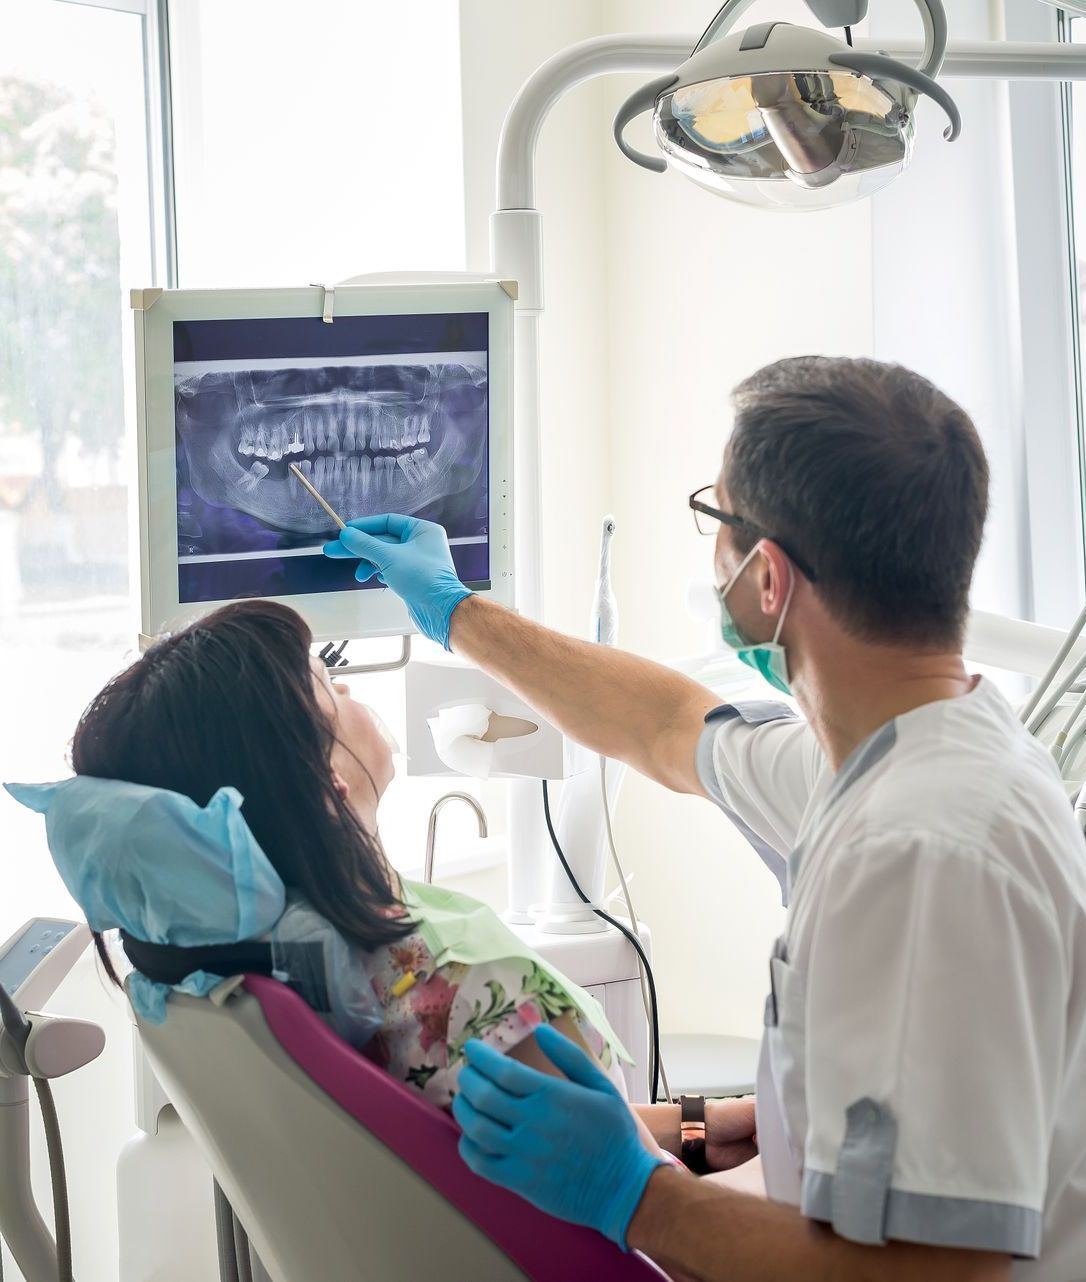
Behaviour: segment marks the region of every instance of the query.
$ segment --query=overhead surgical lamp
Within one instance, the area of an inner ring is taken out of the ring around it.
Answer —
[[[926,42],[918,69],[879,53],[863,52],[827,32],[777,21],[734,32],[736,21],[754,0],[727,0],[687,59],[676,71],[646,83],[626,100],[614,120],[614,136],[622,152],[638,165],[661,174],[670,166],[711,191],[741,203],[766,208],[800,210],[824,209],[864,198],[886,186],[907,167],[913,152],[917,101],[924,94],[942,105],[950,120],[945,136],[951,142],[959,136],[962,120],[953,99],[936,81],[946,53],[947,27],[942,0],[915,0],[924,20]],[[809,7],[825,25],[850,27],[867,16],[868,0],[806,0]],[[653,130],[663,157],[642,154],[625,141],[625,129],[637,115],[653,110]]]

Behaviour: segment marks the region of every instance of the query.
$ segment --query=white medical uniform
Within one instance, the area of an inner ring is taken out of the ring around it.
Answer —
[[[757,1101],[758,1131],[768,1193],[859,1243],[893,1239],[1004,1252],[1017,1256],[1013,1277],[1034,1282],[1079,1282],[1086,1277],[1086,847],[1050,756],[1023,728],[997,688],[982,678],[969,695],[922,706],[880,728],[832,775],[808,726],[782,704],[729,705],[709,715],[697,763],[704,787],[747,835],[780,881],[788,909],[786,930],[774,949]]]

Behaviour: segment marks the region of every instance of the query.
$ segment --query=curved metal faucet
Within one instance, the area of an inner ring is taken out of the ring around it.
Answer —
[[[485,839],[488,835],[488,828],[486,814],[478,800],[465,792],[456,791],[444,795],[435,802],[429,817],[424,868],[424,881],[429,885],[432,881],[432,876],[436,835],[437,819],[440,812],[447,803],[456,800],[464,801],[472,808],[476,815],[479,827],[479,836]]]

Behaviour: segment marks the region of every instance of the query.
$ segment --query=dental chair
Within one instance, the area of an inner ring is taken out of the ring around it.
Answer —
[[[473,1175],[458,1157],[455,1121],[344,1043],[295,992],[273,979],[248,974],[224,1000],[170,995],[165,1022],[157,1026],[137,1018],[142,1045],[170,1100],[203,1155],[273,1282],[530,1282],[657,1282],[667,1276],[641,1254],[625,1254],[598,1233],[555,1220],[516,1196]]]

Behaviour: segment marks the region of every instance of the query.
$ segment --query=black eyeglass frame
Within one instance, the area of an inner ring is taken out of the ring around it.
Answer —
[[[691,494],[688,501],[690,509],[696,514],[701,513],[733,528],[744,530],[760,539],[767,539],[777,544],[793,562],[803,575],[812,583],[817,582],[817,574],[808,562],[794,551],[787,543],[757,524],[735,514],[724,512],[701,501],[699,495],[713,492],[714,486],[706,486]],[[712,533],[701,530],[699,525],[699,533]]]

